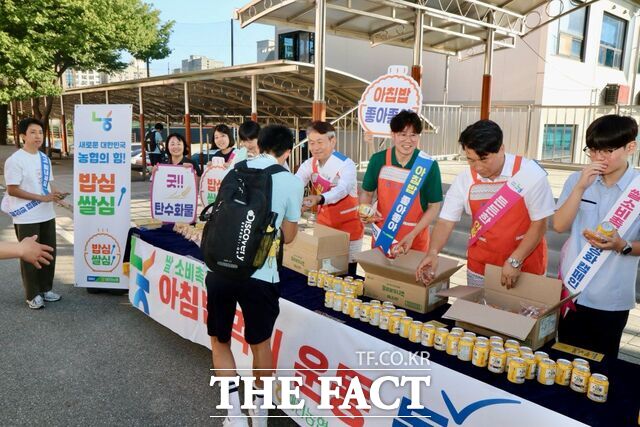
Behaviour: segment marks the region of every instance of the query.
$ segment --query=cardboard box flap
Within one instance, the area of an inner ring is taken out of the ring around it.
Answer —
[[[525,340],[535,325],[538,320],[532,318],[472,302],[461,299],[457,299],[442,317],[466,322],[495,331],[502,334],[514,337],[520,340]]]
[[[417,267],[424,257],[424,253],[416,250],[411,250],[406,254],[393,259],[387,258],[379,249],[375,248],[355,255],[355,259],[363,268],[366,272],[403,281],[409,283],[416,283],[415,274]],[[433,283],[445,280],[452,275],[463,266],[457,260],[444,257],[439,257],[438,268]]]
[[[349,250],[349,241],[350,237],[349,233],[339,230],[318,224],[316,224],[313,230],[313,237],[318,241],[317,252],[317,258],[319,259],[330,258],[339,255],[348,254]]]
[[[457,286],[450,288],[441,290],[436,294],[439,296],[445,297],[462,298],[468,300],[474,300],[482,295],[483,289],[479,287],[469,286]]]
[[[485,271],[485,277],[484,284],[485,288],[492,289],[502,293],[507,292],[512,296],[534,301],[539,302],[547,306],[555,305],[560,299],[562,287],[562,283],[560,280],[523,272],[519,276],[518,281],[515,287],[508,290],[501,285],[501,267],[487,264]]]
[[[545,309],[541,315],[540,316],[547,313],[552,311],[560,307],[566,302],[571,299],[576,298],[582,293],[580,292],[577,293],[572,295],[569,295],[562,299],[557,303]]]

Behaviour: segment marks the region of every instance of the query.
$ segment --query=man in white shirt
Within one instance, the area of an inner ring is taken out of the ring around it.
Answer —
[[[56,244],[56,233],[55,214],[53,202],[61,199],[68,195],[57,192],[50,183],[53,179],[50,159],[39,150],[44,140],[43,125],[37,120],[30,117],[19,122],[19,135],[23,142],[23,148],[17,151],[6,160],[4,169],[7,192],[2,201],[2,210],[12,216],[17,238],[21,241],[28,237],[37,235],[39,242],[52,248],[53,258],[49,264],[40,269],[26,261],[21,261],[21,271],[28,307],[32,309],[44,308],[44,302],[58,301],[60,296],[52,291],[55,268]]]
[[[362,243],[364,227],[358,215],[357,175],[355,163],[343,154],[335,150],[336,142],[335,129],[330,123],[322,121],[313,121],[307,128],[308,146],[312,157],[308,159],[301,165],[296,174],[305,186],[310,182],[312,186],[311,194],[303,199],[302,211],[309,210],[317,206],[318,210],[317,223],[343,231],[350,234],[349,266],[349,274],[355,275],[357,266],[353,256],[362,250]]]
[[[457,176],[446,195],[439,219],[434,228],[428,253],[419,266],[416,273],[418,280],[429,281],[429,275],[437,270],[437,256],[445,245],[455,225],[460,220],[463,210],[475,219],[480,216],[487,203],[500,188],[527,163],[531,161],[505,152],[500,126],[489,120],[481,120],[464,129],[459,139],[470,167]],[[468,247],[468,285],[483,286],[485,264],[502,266],[502,285],[510,288],[514,286],[521,271],[544,275],[547,267],[547,249],[544,237],[547,227],[547,217],[553,215],[555,208],[552,192],[548,180],[544,176],[490,228],[476,241]]]

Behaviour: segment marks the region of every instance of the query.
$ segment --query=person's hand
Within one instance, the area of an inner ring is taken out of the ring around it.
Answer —
[[[590,186],[595,180],[598,175],[602,175],[607,166],[604,162],[599,161],[595,161],[590,164],[584,167],[580,175],[580,177],[576,186],[581,189],[584,190]]]
[[[20,258],[24,261],[33,264],[36,268],[41,269],[43,265],[49,265],[53,259],[53,255],[51,253],[54,249],[50,246],[41,244],[37,242],[37,234],[23,239],[18,245],[19,247]]]
[[[302,212],[305,212],[313,208],[313,207],[318,205],[321,199],[321,195],[310,195],[306,197],[304,197],[302,205]]]
[[[50,192],[49,194],[45,195],[40,195],[39,201],[44,203],[57,201],[60,200],[59,193],[57,192]]]
[[[501,281],[501,285],[504,286],[508,289],[515,287],[521,272],[519,268],[515,268],[506,260],[502,268]]]
[[[604,250],[611,250],[619,252],[623,249],[626,244],[625,240],[621,238],[615,229],[613,235],[609,237],[604,235],[591,232],[591,230],[583,230],[583,235],[588,242],[588,243],[597,248]]]
[[[152,171],[150,172],[154,173],[157,172],[158,168],[158,165],[157,164],[152,167]]]
[[[183,163],[182,165],[184,168],[193,169],[193,165],[191,163],[187,162],[188,163]]]
[[[363,205],[368,207],[364,209],[361,204],[358,211],[359,212],[359,216],[362,222],[366,224],[379,222],[384,219],[379,211],[375,210],[371,205]]]
[[[431,283],[435,277],[435,273],[438,267],[438,254],[427,254],[423,259],[418,266],[416,270],[416,281],[420,282],[426,285]]]
[[[394,256],[403,255],[407,253],[410,249],[415,238],[415,233],[411,232],[406,235],[406,236],[402,238],[394,248]]]

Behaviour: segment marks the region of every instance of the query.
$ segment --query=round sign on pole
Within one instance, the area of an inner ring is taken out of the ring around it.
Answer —
[[[422,103],[422,94],[420,86],[413,78],[406,74],[398,73],[401,67],[391,66],[388,74],[379,77],[368,86],[364,92],[359,103],[359,122],[365,132],[377,136],[391,136],[389,124],[392,118],[402,110],[412,110],[419,114]]]

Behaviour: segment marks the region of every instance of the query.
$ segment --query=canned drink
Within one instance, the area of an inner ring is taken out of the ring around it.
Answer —
[[[453,356],[457,356],[458,349],[458,345],[462,336],[461,334],[456,332],[452,332],[447,336],[446,347],[446,353]]]
[[[506,365],[507,367],[506,358],[506,354],[505,350],[500,347],[493,347],[490,352],[489,356],[488,365],[488,371],[499,374],[504,372]]]
[[[409,329],[409,334],[408,338],[410,342],[417,343],[421,342],[421,336],[422,322],[418,321],[414,321],[410,324]]]
[[[533,352],[531,348],[526,346],[522,346],[518,348],[520,349],[519,350],[521,355],[526,354],[533,354]]]
[[[475,343],[476,335],[474,332],[467,331],[463,333],[463,337],[467,337],[472,338]]]
[[[394,312],[401,315],[401,318],[407,316],[406,314],[406,310],[400,308],[396,308]]]
[[[509,348],[513,348],[517,350],[519,350],[520,346],[519,342],[515,340],[511,339],[509,339],[504,342],[504,346],[505,350]]]
[[[357,280],[352,281],[356,288],[356,295],[358,296],[362,296],[364,292],[364,281],[360,279],[355,279]]]
[[[354,282],[354,277],[352,276],[345,276],[343,279],[344,282],[350,282],[348,283]]]
[[[588,368],[582,365],[577,365],[573,370],[571,375],[570,388],[575,391],[579,393],[586,393],[590,375],[591,377],[590,371]]]
[[[446,350],[446,343],[447,337],[449,334],[449,332],[447,328],[441,327],[442,328],[437,328],[434,338],[434,348],[437,350],[442,351]]]
[[[508,370],[507,377],[509,381],[516,384],[520,384],[524,383],[527,369],[525,361],[520,357],[515,357],[510,360],[508,366]]]
[[[381,307],[381,302],[378,300],[372,300],[371,299],[370,304],[372,307],[374,306],[378,306]]]
[[[395,310],[395,307],[393,303],[388,301],[384,301],[382,304],[382,307],[390,310],[393,311]]]
[[[361,300],[357,298],[353,300],[353,303],[351,308],[349,312],[350,317],[355,319],[359,319],[360,315],[360,311],[362,303],[362,301]]]
[[[474,343],[477,342],[483,342],[487,344],[488,345],[490,345],[490,341],[489,338],[482,336],[476,336]]]
[[[375,326],[379,326],[380,322],[381,313],[382,309],[378,306],[372,306],[370,310],[369,319],[369,324]]]
[[[504,348],[501,342],[497,342],[495,341],[491,342],[490,340],[489,344],[489,348],[491,349],[496,348],[503,349],[504,351]]]
[[[335,311],[339,311],[341,312],[343,307],[344,301],[344,294],[336,292],[334,297],[333,304],[333,310]]]
[[[335,291],[330,290],[325,292],[324,306],[328,308],[333,308],[334,299],[336,294]]]
[[[598,225],[596,229],[596,233],[606,237],[612,237],[614,234],[616,230],[615,226],[610,222],[609,221],[605,221]]]
[[[319,269],[317,275],[316,286],[324,288],[324,280],[327,273],[328,273],[327,270],[321,269]]]
[[[388,330],[389,325],[389,321],[391,314],[391,310],[387,308],[383,308],[380,314],[379,328],[383,330]]]
[[[546,358],[541,360],[538,364],[537,379],[538,382],[544,385],[553,385],[555,382],[556,368],[556,364],[552,359]]]
[[[570,384],[573,366],[569,360],[565,359],[558,359],[556,363],[556,370],[555,383],[562,386],[566,386]]]
[[[589,378],[588,385],[587,397],[593,401],[602,403],[606,402],[608,394],[609,383],[608,378],[604,375],[595,373]]]
[[[331,288],[332,288],[337,292],[342,292],[346,294],[348,289],[348,288],[341,278],[337,277],[332,278]]]
[[[506,360],[506,367],[508,367],[511,359],[515,357],[520,357],[520,354],[518,350],[511,347],[509,348],[505,348]]]
[[[582,365],[590,369],[590,365],[588,361],[584,359],[580,358],[575,358],[572,362],[572,364],[574,368],[579,365]]]
[[[360,217],[367,219],[372,217],[375,213],[375,209],[371,205],[365,204],[360,204],[358,208],[358,212]]]
[[[483,368],[487,366],[488,362],[489,354],[489,347],[484,343],[476,343],[474,346],[472,356],[472,365]]]
[[[333,287],[334,281],[334,277],[331,273],[326,273],[324,276],[322,287],[326,290],[331,289],[335,290],[337,292],[342,292],[341,288],[337,290]]]
[[[489,339],[489,340],[491,343],[495,342],[499,342],[502,346],[504,343],[504,341],[502,337],[498,336],[491,336]]]
[[[457,327],[452,327],[450,333],[458,333],[462,336],[464,333],[465,332],[463,328]]]
[[[410,316],[405,316],[401,318],[399,329],[399,333],[400,337],[404,338],[408,338],[409,334],[409,328],[413,320]]]
[[[308,286],[315,287],[317,286],[318,275],[318,271],[316,270],[310,270],[308,274],[307,281]]]
[[[371,305],[368,303],[362,303],[360,309],[360,321],[369,323],[370,319],[370,315]]]
[[[398,334],[399,332],[400,322],[402,317],[400,313],[395,312],[390,316],[389,321],[388,331],[393,334]]]
[[[549,356],[546,352],[540,351],[536,351],[534,354],[536,362],[539,364],[543,359],[545,359],[549,358]]]
[[[470,361],[472,358],[473,349],[474,345],[474,341],[472,337],[467,336],[463,336],[458,343],[457,354],[458,359],[464,361]]]
[[[527,366],[526,374],[524,379],[531,380],[536,378],[537,370],[537,363],[534,355],[529,353],[524,353],[521,357],[525,362]]]
[[[435,326],[430,323],[426,323],[422,326],[421,333],[421,343],[423,346],[430,347],[434,346],[434,341],[436,330]]]
[[[348,315],[349,315],[350,307],[353,303],[354,298],[351,296],[347,296],[345,295],[342,308],[342,313]]]

